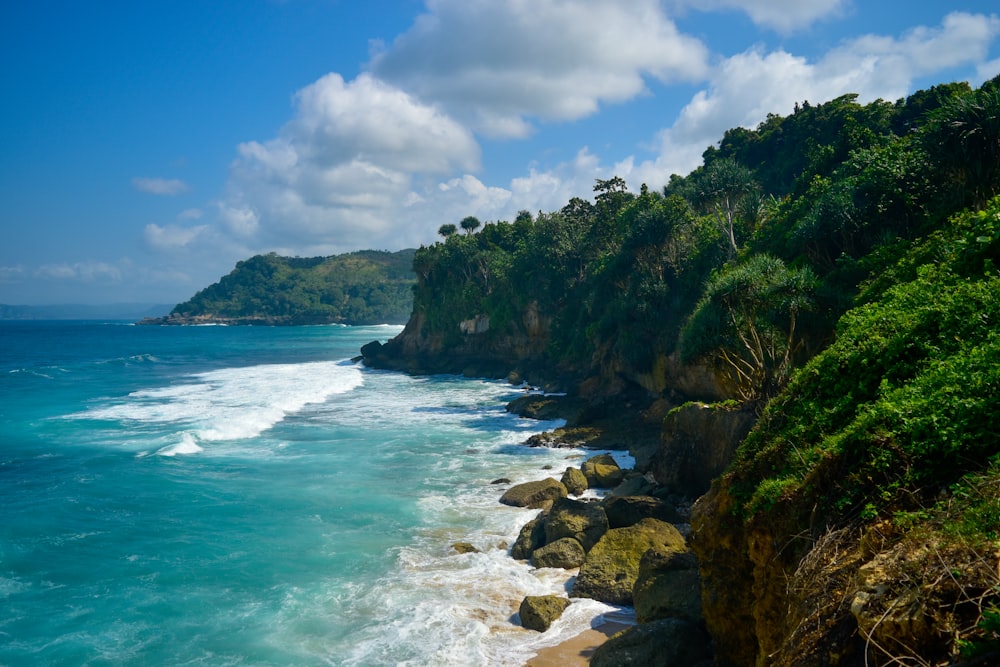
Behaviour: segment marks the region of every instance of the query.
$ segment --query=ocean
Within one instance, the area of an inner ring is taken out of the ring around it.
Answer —
[[[525,390],[502,382],[447,376],[416,377],[369,369],[350,361],[365,342],[393,337],[400,327],[158,327],[116,322],[1,322],[0,327],[0,665],[295,665],[520,666],[538,649],[575,635],[613,607],[577,599],[548,633],[536,633],[517,626],[516,611],[523,596],[566,592],[571,574],[514,561],[507,554],[521,526],[537,512],[498,504],[504,486],[490,483],[503,476],[515,483],[559,475],[584,453],[522,446],[527,436],[559,425],[510,416],[503,406]],[[460,554],[451,545],[467,541],[480,551]]]

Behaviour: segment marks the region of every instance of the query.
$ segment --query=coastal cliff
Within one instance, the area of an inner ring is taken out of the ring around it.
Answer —
[[[852,95],[763,124],[755,131],[731,131],[691,176],[674,178],[664,192],[628,193],[620,179],[596,182],[594,203],[575,199],[558,212],[487,225],[476,235],[453,236],[416,252],[414,310],[404,332],[392,340],[364,346],[365,364],[419,373],[450,372],[508,378],[565,392],[566,428],[536,439],[533,444],[626,447],[635,455],[636,469],[610,494],[641,498],[642,507],[667,502],[680,529],[690,509],[689,546],[700,576],[700,611],[716,666],[990,665],[1000,662],[1000,440],[994,418],[1000,411],[1000,202],[1000,190],[1000,86],[995,79],[976,91],[954,84],[921,92],[897,103],[860,106]],[[611,663],[677,628],[674,615],[611,640],[599,659]],[[540,556],[578,565],[594,549],[570,535]],[[651,547],[622,561],[632,600],[639,589],[636,565],[674,562]],[[796,134],[828,142],[824,159],[803,164],[785,138]],[[724,207],[735,200],[758,208]],[[660,606],[656,593],[642,605]],[[522,553],[548,547],[543,540]]]

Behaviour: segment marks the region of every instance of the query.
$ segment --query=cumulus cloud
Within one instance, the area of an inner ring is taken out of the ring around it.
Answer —
[[[684,6],[701,11],[710,11],[725,9],[745,12],[756,25],[773,29],[785,33],[806,27],[818,20],[842,13],[849,4],[849,0],[749,0],[678,0],[677,5]]]
[[[766,53],[757,47],[722,60],[713,72],[708,87],[696,93],[683,109],[672,126],[658,134],[659,153],[658,158],[633,166],[631,184],[643,179],[650,183],[666,183],[672,173],[686,173],[698,165],[702,151],[720,138],[725,130],[735,126],[754,127],[770,113],[790,114],[796,102],[804,100],[821,103],[847,93],[857,93],[862,103],[881,98],[891,101],[907,95],[915,79],[962,65],[974,65],[987,55],[990,43],[1000,34],[1000,17],[953,13],[946,16],[939,27],[917,27],[898,37],[866,35],[845,42],[814,62],[781,50]]]
[[[418,180],[422,186],[438,177],[479,168],[479,146],[468,130],[441,111],[365,73],[349,83],[336,74],[329,74],[296,94],[296,113],[273,140],[241,144],[231,170],[229,193],[218,209],[221,226],[231,236],[259,245],[310,246],[317,249],[349,248],[391,238],[395,214]]]
[[[21,265],[17,265],[13,266],[0,266],[0,283],[14,283],[19,282],[25,277],[25,268]]]
[[[189,190],[189,186],[184,182],[178,179],[151,178],[143,177],[136,177],[132,179],[132,184],[135,189],[150,194],[165,196],[171,196],[183,193]]]
[[[523,137],[531,132],[531,119],[574,120],[595,113],[602,103],[622,103],[646,92],[645,76],[665,82],[701,80],[708,70],[708,49],[697,39],[680,33],[657,0],[634,0],[628,3],[612,3],[596,0],[567,3],[559,0],[432,0],[412,27],[372,59],[371,70],[380,78],[445,107],[484,134],[505,137]]]

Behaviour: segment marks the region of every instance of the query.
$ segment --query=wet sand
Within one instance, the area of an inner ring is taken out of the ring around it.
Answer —
[[[558,645],[541,649],[536,656],[532,658],[526,663],[524,667],[587,667],[594,651],[610,637],[620,631],[630,627],[630,625],[614,622],[607,622],[597,627],[590,629]]]

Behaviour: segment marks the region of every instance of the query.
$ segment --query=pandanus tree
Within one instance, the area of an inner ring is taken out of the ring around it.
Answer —
[[[813,308],[813,294],[818,282],[809,268],[789,268],[778,258],[767,255],[755,255],[745,262],[725,268],[710,279],[701,300],[685,325],[681,336],[681,353],[689,361],[700,358],[712,360],[729,379],[737,396],[744,401],[766,400],[777,394],[788,381],[796,355],[803,343],[797,323],[799,315]]]

